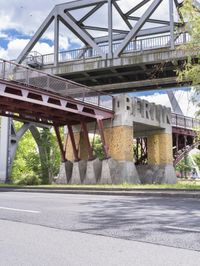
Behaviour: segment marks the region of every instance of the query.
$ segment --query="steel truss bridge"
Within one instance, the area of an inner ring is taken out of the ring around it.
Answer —
[[[81,124],[87,142],[90,160],[93,156],[90,145],[87,128],[87,123],[96,121],[104,148],[105,158],[108,157],[108,152],[104,137],[103,128],[103,119],[113,119],[113,97],[107,94],[103,94],[83,85],[78,84],[74,82],[54,76],[5,60],[0,60],[0,115],[10,117],[23,122],[34,122],[38,124],[54,126],[62,154],[63,161],[65,161],[65,150],[60,138],[59,127],[67,125],[71,140],[73,145],[74,155],[77,161],[78,159],[78,151],[76,147],[72,127],[74,125]]]
[[[104,139],[102,119],[113,118],[112,99],[109,95],[97,93],[99,91],[122,92],[143,90],[177,86],[175,69],[182,65],[188,55],[192,56],[194,64],[197,55],[189,51],[185,52],[177,47],[191,40],[186,30],[187,23],[181,12],[182,0],[79,0],[58,5],[54,7],[17,59],[16,63],[0,60],[0,95],[1,115],[11,117],[19,120],[54,125],[64,161],[64,148],[60,137],[59,126],[67,124],[72,141],[74,156],[78,161],[78,152],[76,148],[71,127],[81,122],[87,142],[90,159],[92,156],[92,151],[89,143],[86,122],[96,121],[100,132],[104,148],[105,157],[107,157],[107,147]],[[34,47],[46,31],[53,24],[54,34],[54,53],[49,55],[40,55],[34,52]],[[83,44],[75,50],[63,51],[60,48],[61,25],[65,27],[66,33],[66,42],[70,35]],[[183,130],[183,122],[185,131],[192,132],[190,125],[197,122],[189,118],[171,118],[177,120],[174,129]],[[40,69],[44,72],[28,68],[18,64],[23,64]],[[194,5],[199,9],[200,5],[198,0],[193,0]]]
[[[56,5],[50,13],[17,59],[17,63],[26,63],[33,67],[38,67],[49,73],[61,76],[68,79],[90,86],[94,86],[97,90],[116,92],[120,92],[151,89],[177,86],[176,72],[177,68],[182,66],[185,59],[189,55],[193,56],[195,64],[195,54],[188,51],[186,52],[177,47],[187,42],[191,39],[186,30],[187,23],[184,18],[180,9],[184,0],[138,0],[134,1],[126,0],[82,0]],[[53,25],[54,31],[54,54],[40,55],[33,52],[35,44],[39,41],[50,25]],[[69,35],[72,33],[75,39],[82,43],[81,47],[73,50],[63,51],[60,48],[60,44],[59,39],[63,25],[66,31],[66,42]],[[192,1],[196,7],[200,8],[198,0]]]

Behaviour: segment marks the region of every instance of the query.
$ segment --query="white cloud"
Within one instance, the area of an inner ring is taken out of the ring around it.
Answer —
[[[16,59],[24,47],[25,47],[29,40],[21,39],[16,39],[9,42],[7,50],[0,47],[0,58],[9,59]],[[49,46],[47,43],[41,42],[43,43],[37,43],[34,48],[34,51],[37,51],[41,53],[42,54],[46,54],[53,53],[53,47]]]
[[[193,91],[187,91],[179,90],[174,92],[175,96],[184,115],[187,116],[194,117],[197,110],[196,106],[193,103],[191,99],[191,97],[193,93]],[[150,95],[139,97],[146,100],[150,102],[154,102],[154,103],[163,105],[171,108],[171,105],[167,94],[162,94],[156,93],[152,95]]]

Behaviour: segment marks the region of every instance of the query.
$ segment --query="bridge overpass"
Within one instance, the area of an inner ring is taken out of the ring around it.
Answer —
[[[103,59],[91,48],[90,53],[87,48],[73,50],[59,53],[58,56],[59,59],[57,67],[54,66],[54,54],[40,55],[29,55],[26,59],[26,63],[31,66],[39,66],[43,71],[69,79],[89,86],[93,86],[96,90],[114,93],[137,91],[175,87],[180,86],[186,82],[178,82],[177,79],[176,72],[177,68],[182,66],[188,55],[182,50],[180,50],[180,46],[188,42],[190,36],[186,33],[180,33],[179,37],[176,39],[174,48],[170,48],[170,35],[163,35],[132,41],[118,58],[109,58]],[[190,56],[194,56],[191,52]],[[190,84],[189,80],[186,84]],[[81,58],[79,54],[83,55]]]
[[[46,74],[46,73],[23,66],[10,61],[0,60],[0,115],[4,117],[9,117],[25,123],[17,133],[12,124],[4,119],[2,125],[0,143],[0,156],[1,160],[0,167],[0,176],[5,179],[7,169],[11,173],[12,166],[18,143],[23,135],[31,126],[30,121],[37,125],[49,125],[54,127],[60,148],[63,161],[66,161],[64,146],[60,137],[59,127],[66,125],[70,133],[70,137],[73,147],[73,152],[76,160],[78,160],[78,152],[75,144],[72,126],[81,124],[82,126],[90,159],[92,159],[93,155],[88,135],[87,124],[94,121],[97,123],[99,132],[102,138],[103,148],[106,159],[108,156],[107,146],[104,139],[103,124],[102,120],[108,119],[112,119],[114,114],[113,109],[113,97],[107,94],[98,92],[88,87],[59,77]],[[10,131],[9,135],[6,134]]]
[[[190,41],[190,37],[186,30],[187,21],[185,21],[180,9],[183,3],[183,0],[149,0],[127,1],[128,8],[123,6],[123,1],[117,0],[85,0],[66,3],[55,6],[17,59],[17,63],[25,63],[33,67],[39,68],[48,73],[61,76],[68,79],[90,86],[94,86],[94,88],[101,91],[120,92],[134,91],[179,86],[183,84],[177,82],[176,73],[177,68],[182,66],[189,54],[196,62],[195,52],[187,51],[180,49],[180,46]],[[41,55],[34,52],[34,47],[50,25],[54,26],[54,53]],[[66,31],[73,33],[83,46],[72,50],[64,51],[59,48],[59,37],[61,24],[65,26]],[[98,16],[105,17],[105,22],[95,22]],[[193,2],[199,8],[198,0]],[[189,80],[182,83],[190,84]]]
[[[121,0],[83,0],[65,3],[55,6],[15,62],[40,69],[46,73],[38,77],[29,75],[33,71],[28,68],[21,77],[20,71],[15,73],[16,65],[13,69],[8,82],[3,79],[0,92],[4,98],[2,102],[2,115],[13,116],[13,112],[21,110],[20,115],[23,119],[27,118],[36,122],[49,122],[55,126],[70,122],[72,126],[82,122],[83,117],[87,123],[97,121],[104,146],[105,155],[109,154],[105,139],[110,143],[110,154],[119,163],[105,161],[102,167],[109,176],[101,179],[107,182],[113,181],[113,169],[117,168],[126,181],[139,182],[138,174],[133,164],[132,146],[126,144],[131,143],[133,132],[133,117],[127,122],[122,115],[129,113],[135,105],[122,100],[122,113],[119,121],[116,114],[115,127],[103,129],[102,120],[109,118],[114,114],[105,106],[100,106],[107,96],[96,97],[96,91],[125,92],[170,87],[178,85],[175,74],[175,70],[182,65],[188,55],[192,56],[194,63],[196,58],[194,53],[190,51],[184,52],[178,47],[191,39],[186,30],[186,22],[180,10],[183,1],[175,0],[141,0],[136,2],[130,1],[128,8],[124,8]],[[150,169],[155,175],[159,175],[159,182],[175,182],[174,174],[172,168],[173,157],[169,147],[172,147],[172,131],[184,131],[186,135],[194,132],[189,125],[196,122],[189,118],[175,116],[177,127],[172,127],[164,111],[165,126],[159,124],[158,120],[152,128],[151,121],[147,121],[146,133],[149,127],[149,141],[148,158],[152,168]],[[39,55],[33,52],[36,44],[51,24],[53,24],[54,32],[54,53],[49,55]],[[82,47],[75,50],[61,51],[59,47],[60,24],[65,26],[67,31],[71,31],[82,43]],[[77,139],[81,140],[81,134],[73,136],[72,130],[68,127],[69,133],[72,137],[72,151],[70,155],[75,161],[79,159],[75,145]],[[154,105],[145,104],[141,107],[151,117],[157,114],[160,118],[162,111]],[[106,22],[95,26],[91,20],[95,21],[99,13],[106,17]],[[134,134],[141,133],[145,126],[139,121],[135,121]],[[88,143],[87,128],[83,125],[86,142],[85,146],[89,153],[91,159],[92,153]],[[80,164],[75,165],[76,173],[80,174],[79,179],[83,182],[80,171]],[[123,142],[121,150],[116,144],[120,135]],[[13,75],[21,85],[12,87]],[[38,85],[42,89],[40,93],[30,86]],[[65,116],[65,112],[74,113],[69,120]],[[34,118],[25,110],[29,107],[34,114]],[[96,167],[95,163],[89,167],[95,175],[94,171]],[[36,101],[40,107],[37,112],[34,108]],[[47,87],[51,89],[46,95],[43,90]],[[62,87],[65,78],[68,85]],[[57,129],[58,139],[62,150],[59,134]],[[55,116],[51,108],[57,110]],[[199,9],[198,0],[194,2]],[[86,86],[93,86],[93,91]],[[85,93],[80,94],[80,87]],[[114,20],[118,15],[118,23]],[[96,108],[91,102],[96,102]],[[166,149],[166,155],[161,149]],[[157,15],[163,13],[162,18]],[[23,104],[19,101],[30,103]],[[80,99],[86,99],[85,103]],[[53,75],[58,75],[57,79]],[[60,95],[55,95],[55,91]],[[156,151],[154,146],[156,142]],[[28,74],[28,78],[24,74]]]
[[[137,151],[138,161],[142,158],[142,165],[146,159],[149,166],[153,165],[152,171],[156,175],[154,170],[156,164],[163,173],[159,178],[160,182],[175,182],[169,175],[173,175],[172,164],[173,160],[172,153],[172,145],[176,145],[176,151],[187,146],[188,144],[193,145],[194,141],[195,133],[194,129],[200,127],[200,121],[195,119],[171,113],[170,108],[165,107],[123,94],[114,97],[110,95],[101,93],[89,87],[55,76],[5,60],[0,60],[0,112],[1,116],[14,118],[25,123],[17,133],[12,125],[6,124],[6,128],[1,128],[1,147],[0,151],[1,159],[1,168],[5,166],[2,162],[8,163],[7,158],[9,156],[9,172],[11,170],[18,143],[25,132],[32,127],[30,122],[45,125],[54,126],[64,165],[69,168],[67,173],[71,172],[72,177],[68,177],[66,181],[66,172],[64,175],[65,182],[78,182],[94,183],[100,180],[96,171],[96,167],[101,170],[100,164],[103,164],[102,169],[102,173],[107,176],[109,170],[110,177],[101,177],[101,183],[114,182],[121,182],[125,180],[131,182],[140,182],[137,171],[133,162],[133,149],[132,144],[133,135],[137,142],[137,150],[144,148],[144,153],[139,156]],[[89,141],[89,132],[93,132],[97,124],[97,132],[101,137],[104,153],[104,157],[106,160],[102,163],[98,161],[98,168],[95,164],[94,157],[91,145]],[[67,125],[69,137],[64,146],[60,135],[59,127]],[[111,170],[116,162],[120,162],[116,167],[119,172],[113,174],[118,177],[113,179]],[[10,142],[10,149],[8,154],[1,148],[6,146],[6,142]],[[142,142],[138,142],[138,139],[146,139],[146,147],[141,148]],[[11,134],[7,139],[5,132],[12,127]],[[90,169],[85,179],[82,176],[86,169]],[[105,165],[111,159],[111,166]],[[88,165],[82,163],[88,161]],[[76,170],[72,174],[72,168]],[[141,166],[138,171],[141,172]],[[77,170],[79,178],[77,179]],[[92,174],[94,177],[88,176]]]

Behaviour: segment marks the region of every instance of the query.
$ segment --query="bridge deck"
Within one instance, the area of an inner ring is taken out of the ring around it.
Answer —
[[[49,75],[40,71],[35,70],[4,60],[0,60],[0,114],[6,116],[14,117],[18,119],[43,123],[44,124],[53,124],[59,126],[67,124],[78,124],[82,121],[87,122],[94,121],[97,119],[101,120],[111,118],[113,117],[113,100],[112,96],[100,93],[80,84]]]
[[[98,90],[114,92],[114,91],[123,92],[127,91],[152,89],[177,86],[176,70],[178,65],[182,65],[187,56],[185,52],[179,47],[190,40],[190,36],[186,33],[180,33],[176,39],[174,50],[170,46],[170,35],[162,35],[149,38],[141,38],[134,41],[131,41],[123,52],[118,58],[102,58],[93,48],[84,48],[68,51],[58,53],[58,65],[54,66],[54,54],[40,55],[32,55],[27,57],[26,62],[28,64],[37,64],[45,71],[51,72],[52,74],[64,77],[88,86],[92,86]],[[109,45],[100,46],[103,51],[107,51]],[[120,45],[116,42],[113,46],[113,52]]]

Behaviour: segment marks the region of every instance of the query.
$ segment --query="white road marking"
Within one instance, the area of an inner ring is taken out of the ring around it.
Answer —
[[[40,211],[30,210],[20,209],[12,208],[4,207],[0,207],[0,209],[5,210],[12,211],[21,212],[36,213],[40,213]]]
[[[181,227],[169,226],[165,226],[165,228],[170,229],[182,231],[191,232],[200,233],[200,230],[196,229],[188,228]]]

